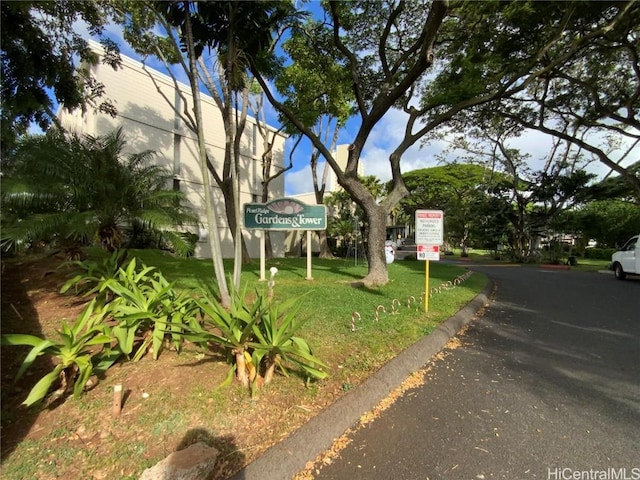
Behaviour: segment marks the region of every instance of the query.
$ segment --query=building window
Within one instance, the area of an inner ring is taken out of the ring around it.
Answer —
[[[258,129],[256,124],[253,124],[252,146],[252,153],[254,156],[257,155],[257,143],[258,133]]]
[[[259,191],[260,189],[260,184],[261,180],[260,179],[259,170],[261,170],[260,164],[258,160],[256,160],[251,163],[253,163],[252,168],[252,191]]]
[[[173,175],[181,175],[180,149],[181,151],[181,137],[178,133],[174,134],[173,153]]]

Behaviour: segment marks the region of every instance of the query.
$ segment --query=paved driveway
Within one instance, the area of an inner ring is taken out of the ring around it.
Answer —
[[[497,283],[496,297],[480,318],[473,321],[462,338],[463,346],[449,351],[443,359],[433,361],[424,386],[408,392],[376,421],[352,435],[352,442],[332,465],[323,467],[316,479],[510,479],[640,479],[640,280],[617,281],[610,275],[519,267],[506,268],[474,267],[490,275]]]

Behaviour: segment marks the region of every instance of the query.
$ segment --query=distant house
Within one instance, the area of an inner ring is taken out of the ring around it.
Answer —
[[[102,135],[122,126],[127,142],[126,150],[133,153],[148,150],[156,151],[158,163],[172,170],[174,176],[173,187],[184,192],[189,204],[201,219],[199,225],[190,225],[188,229],[199,236],[196,252],[197,257],[210,257],[201,168],[199,162],[196,136],[184,123],[177,112],[182,112],[186,107],[191,113],[192,105],[183,105],[184,101],[191,103],[190,86],[179,83],[177,87],[169,76],[153,70],[126,56],[122,56],[122,67],[116,71],[100,62],[90,68],[90,74],[105,86],[104,96],[113,102],[119,114],[115,117],[91,111],[83,113],[79,111],[70,112],[62,108],[58,115],[64,127],[81,134]],[[249,116],[241,143],[240,178],[241,204],[259,202],[261,191],[261,181],[263,145],[255,120]],[[222,116],[213,99],[206,95],[202,95],[203,120],[208,153],[215,167],[221,171],[225,152],[225,135]],[[233,257],[233,244],[225,213],[222,193],[212,179],[212,189],[218,228],[221,236],[223,258]],[[278,134],[275,138],[273,152],[273,169],[283,168],[285,135]],[[243,231],[250,256],[259,257],[259,234],[255,231]],[[285,256],[284,232],[271,232],[271,239],[275,256]],[[270,199],[284,196],[284,177],[280,176],[270,183]],[[93,41],[89,43],[98,55],[105,55],[102,47]]]

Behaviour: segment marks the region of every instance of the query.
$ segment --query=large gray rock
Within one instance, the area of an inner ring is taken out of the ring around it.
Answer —
[[[151,468],[145,470],[139,480],[202,480],[209,479],[212,475],[215,466],[216,460],[219,454],[218,450],[203,443],[199,442],[192,445],[182,450],[174,452]]]

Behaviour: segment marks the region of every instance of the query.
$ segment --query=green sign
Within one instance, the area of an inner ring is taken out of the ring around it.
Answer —
[[[265,204],[256,204],[252,203],[244,205],[244,226],[248,229],[273,230],[325,230],[327,225],[326,212],[326,207],[323,205],[307,205],[295,199],[289,198],[279,198],[271,201]]]

